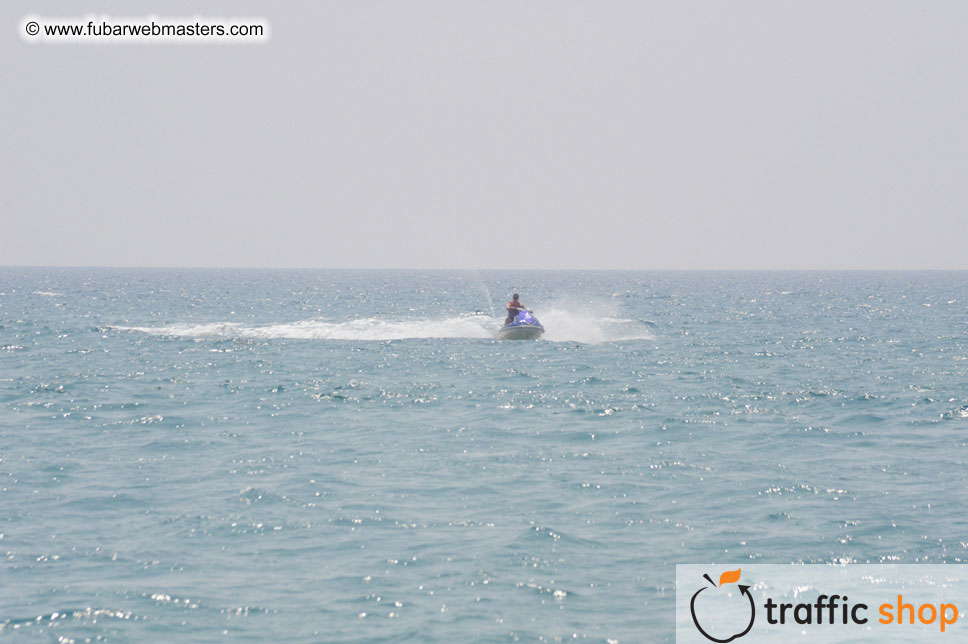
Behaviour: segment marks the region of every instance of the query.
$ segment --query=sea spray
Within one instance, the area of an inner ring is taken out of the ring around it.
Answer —
[[[654,339],[654,333],[644,324],[635,320],[609,315],[599,315],[583,311],[575,311],[556,308],[552,308],[537,316],[546,330],[543,339],[555,342],[576,342],[590,344],[625,341]]]
[[[492,316],[496,316],[495,308],[490,290],[484,281],[482,276],[479,270],[473,270],[468,272],[474,283],[481,289],[487,300],[488,304],[488,310]]]

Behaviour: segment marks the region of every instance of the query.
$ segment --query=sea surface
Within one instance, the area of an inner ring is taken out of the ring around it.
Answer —
[[[4,268],[0,270],[0,640],[7,642],[673,642],[676,563],[968,563],[968,272],[615,272],[159,270]],[[548,328],[543,340],[500,343],[493,338],[514,291]]]

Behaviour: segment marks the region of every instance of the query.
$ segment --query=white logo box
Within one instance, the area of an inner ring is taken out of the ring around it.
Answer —
[[[729,562],[720,564],[677,564],[676,569],[676,644],[708,644],[712,642],[758,643],[813,642],[819,644],[857,642],[891,642],[904,643],[968,641],[968,565],[915,565],[895,564],[873,565],[769,565]],[[737,581],[730,581],[736,570],[740,571]]]

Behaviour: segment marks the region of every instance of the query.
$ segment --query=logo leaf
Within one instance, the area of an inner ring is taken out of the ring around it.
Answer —
[[[722,573],[719,580],[719,585],[721,586],[727,583],[734,583],[740,580],[741,574],[741,569],[737,569],[734,571],[727,571]]]

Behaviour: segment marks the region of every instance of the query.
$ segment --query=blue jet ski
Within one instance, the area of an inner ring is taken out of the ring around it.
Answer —
[[[532,315],[530,311],[522,310],[516,316],[512,322],[503,326],[497,333],[497,340],[531,340],[539,338],[544,332],[544,328],[537,319]]]

